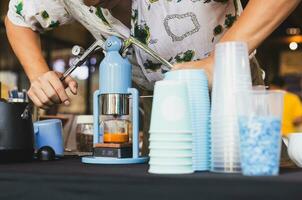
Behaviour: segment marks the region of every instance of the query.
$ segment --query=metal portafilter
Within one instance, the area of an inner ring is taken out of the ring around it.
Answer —
[[[103,94],[102,96],[101,94],[102,110],[102,114],[105,115],[128,115],[129,113],[129,95],[127,94]]]
[[[129,115],[130,96],[127,94],[103,94],[105,95],[101,95],[102,109],[102,114],[105,115]],[[141,99],[148,98],[153,98],[152,94],[147,96],[140,96]]]

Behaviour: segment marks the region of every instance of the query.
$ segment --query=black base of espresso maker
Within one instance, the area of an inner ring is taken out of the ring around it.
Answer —
[[[96,157],[103,157],[120,158],[131,158],[132,156],[132,144],[128,143],[124,144],[119,144],[105,143],[103,144],[96,144],[94,148],[93,155]]]

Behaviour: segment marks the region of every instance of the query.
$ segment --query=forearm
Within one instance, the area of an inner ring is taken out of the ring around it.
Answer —
[[[109,9],[111,13],[114,17],[120,21],[126,26],[129,28],[131,28],[131,17],[132,1],[130,0],[84,0],[84,3],[88,6],[99,6],[103,8]]]
[[[247,42],[250,52],[254,51],[276,28],[280,25],[297,6],[301,1],[299,0],[267,0],[263,1],[259,0],[250,0],[242,14],[234,24],[225,34],[219,42],[234,41],[242,41]]]
[[[7,34],[8,38],[13,50],[21,63],[29,79],[33,80],[49,70],[48,66],[42,54],[41,46],[40,41],[39,35],[30,29],[23,27],[19,27],[11,23],[9,19],[6,16],[5,22]]]
[[[131,17],[132,1],[130,0],[122,0],[113,8],[111,10],[112,15],[117,19],[123,23],[123,24],[129,28],[131,28]]]

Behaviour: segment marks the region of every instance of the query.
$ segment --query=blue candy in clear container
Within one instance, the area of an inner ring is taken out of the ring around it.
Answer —
[[[283,111],[283,107],[284,91],[251,90],[253,91],[240,91],[238,94],[240,98],[237,105],[237,109],[240,133],[240,156],[242,171],[243,175],[254,176],[271,176],[279,174],[279,169],[281,149],[281,122]]]
[[[242,174],[250,176],[265,176],[278,175],[279,173],[280,152],[281,144],[281,137],[280,133],[281,123],[281,119],[277,117],[261,116],[252,116],[250,117],[239,117],[240,139],[240,147]]]

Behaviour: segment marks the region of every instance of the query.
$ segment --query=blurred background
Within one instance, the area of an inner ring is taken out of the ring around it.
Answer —
[[[266,83],[269,84],[269,82],[274,76],[279,75],[285,77],[286,87],[288,90],[297,94],[302,98],[302,18],[302,4],[295,10],[295,12],[257,49],[257,57],[263,69],[266,71],[267,77]],[[94,41],[93,37],[79,24],[75,23],[73,24],[64,26],[43,34],[41,39],[45,57],[50,67],[59,72],[64,72],[73,58],[71,54],[71,49],[73,45],[78,44],[86,48]],[[7,97],[7,90],[16,87],[20,89],[29,89],[29,83],[21,66],[11,49],[7,39],[4,23],[4,18],[6,14],[9,0],[0,0],[0,80],[2,83],[2,97]],[[98,65],[100,61],[101,55],[95,55],[72,74],[79,81],[79,95],[72,97],[72,103],[70,107],[61,106],[49,111],[48,115],[56,112],[74,114],[92,114],[92,95],[98,86]],[[245,6],[248,1],[242,1]]]

